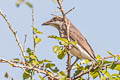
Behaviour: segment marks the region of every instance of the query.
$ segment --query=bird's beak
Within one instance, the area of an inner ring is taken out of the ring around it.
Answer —
[[[50,25],[50,21],[46,21],[48,22],[45,22],[41,25]]]

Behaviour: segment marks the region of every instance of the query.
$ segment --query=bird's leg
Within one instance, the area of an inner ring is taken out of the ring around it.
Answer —
[[[80,59],[76,57],[76,59],[71,66],[71,69],[73,67],[75,63]]]

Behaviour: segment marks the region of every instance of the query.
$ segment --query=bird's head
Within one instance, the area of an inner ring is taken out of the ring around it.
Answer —
[[[56,16],[54,17],[48,21],[43,23],[42,25],[49,25],[54,27],[58,29],[61,27],[59,26],[62,26],[64,21],[62,16]]]

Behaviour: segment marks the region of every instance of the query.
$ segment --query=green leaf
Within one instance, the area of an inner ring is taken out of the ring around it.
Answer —
[[[10,77],[8,76],[10,75],[6,72],[4,76],[6,78]]]
[[[12,60],[19,61],[19,58],[16,58]]]
[[[68,43],[68,40],[65,38],[58,37],[54,35],[52,35],[47,38],[53,38],[58,40],[63,41],[67,43]]]
[[[85,68],[85,70],[89,70],[90,66],[91,65],[86,65]]]
[[[56,3],[56,0],[53,0],[54,3]]]
[[[34,60],[32,60],[32,63],[35,65],[39,64],[38,63],[38,61]]]
[[[66,77],[66,76],[65,72],[62,71],[57,74],[62,78],[59,80],[67,80]]]
[[[43,64],[43,61],[38,61],[39,64]]]
[[[116,70],[120,71],[120,64],[118,64],[117,66],[116,64],[115,70]]]
[[[49,60],[44,59],[46,60],[43,60],[43,62],[53,62]]]
[[[41,80],[45,80],[45,78],[41,76],[39,76]]]
[[[106,80],[106,77],[102,76],[101,75],[100,80]]]
[[[93,78],[94,80],[99,74],[100,73],[96,70],[92,72],[90,72],[90,74]]]
[[[84,70],[86,69],[82,66],[81,66],[77,63],[74,65],[76,66],[78,70]]]
[[[114,69],[116,67],[116,63],[115,65],[113,61],[112,64],[110,66],[111,69]]]
[[[42,39],[37,37],[36,35],[35,40],[36,45],[37,44],[42,41]]]
[[[120,56],[118,56],[117,59],[120,60]]]
[[[60,45],[68,46],[67,45],[69,44],[63,41],[58,42],[60,43]]]
[[[55,64],[51,63],[47,63],[46,66],[46,68],[51,68],[55,66]]]
[[[24,80],[29,78],[31,76],[25,72],[23,74],[23,78]]]
[[[30,54],[30,58],[36,60],[37,60],[37,58],[34,54]]]
[[[25,59],[29,58],[29,56],[24,56]]]
[[[55,53],[59,53],[61,50],[62,49],[58,46],[54,46],[53,49],[54,54]]]
[[[31,49],[29,48],[27,48],[26,52],[29,53],[31,53]]]
[[[98,56],[96,57],[98,60],[102,59],[100,55],[96,55]]]
[[[76,45],[78,43],[76,41],[72,41],[68,43],[71,44]]]
[[[90,61],[91,60],[85,59],[85,64],[88,64]]]
[[[61,76],[61,77],[65,77],[66,76],[65,72],[62,71],[57,74]]]
[[[111,75],[113,76],[119,76],[119,74],[115,73],[113,74]]]
[[[50,68],[50,70],[54,72],[55,73],[56,73],[60,70],[56,67],[54,69]]]
[[[66,50],[64,49],[65,50],[61,50],[58,55],[59,60],[60,59],[63,59],[64,58],[66,54]]]
[[[112,63],[111,61],[103,60],[103,64],[107,64]]]
[[[37,29],[37,28],[33,27],[33,30],[38,34],[44,34]]]
[[[27,5],[31,8],[32,8],[32,4],[28,2],[25,2],[26,6]]]
[[[76,70],[74,74],[74,76],[78,75],[82,70]]]
[[[111,52],[108,51],[106,52],[115,58],[115,54],[114,56]]]
[[[23,4],[23,0],[17,0],[16,5],[18,8],[22,2]]]
[[[104,70],[102,70],[102,73],[108,77],[109,78],[111,76],[110,73]]]

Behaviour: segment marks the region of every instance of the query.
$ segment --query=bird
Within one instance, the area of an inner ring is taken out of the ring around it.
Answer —
[[[95,54],[92,48],[85,37],[83,35],[72,23],[67,17],[65,17],[66,19],[66,24],[69,25],[69,36],[71,41],[75,41],[78,43],[76,45],[72,45],[71,52],[73,56],[75,56],[81,60],[82,59],[88,59],[88,60],[96,62],[98,64],[96,60]],[[53,18],[47,21],[42,24],[42,25],[46,26],[44,25],[52,26],[58,30],[59,32],[60,37],[66,38],[67,38],[66,35],[67,35],[67,31],[65,25],[64,24],[64,20],[63,16],[54,16]]]

